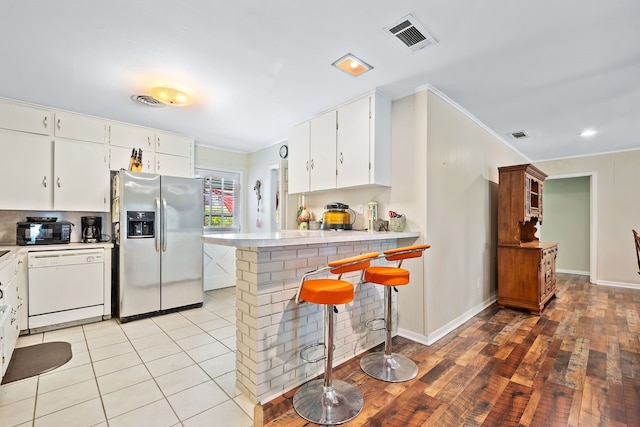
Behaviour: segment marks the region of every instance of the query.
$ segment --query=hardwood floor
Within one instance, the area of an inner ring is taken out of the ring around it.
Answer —
[[[419,372],[415,379],[404,383],[386,383],[370,378],[359,369],[360,356],[334,369],[334,377],[354,384],[364,396],[364,408],[358,416],[344,426],[552,426],[640,426],[640,290],[636,290],[590,285],[586,276],[558,274],[558,293],[539,317],[525,312],[491,306],[430,347],[396,336],[393,341],[394,350],[411,358],[418,364]],[[292,408],[293,390],[263,406],[264,426],[300,426],[313,425],[298,416]]]

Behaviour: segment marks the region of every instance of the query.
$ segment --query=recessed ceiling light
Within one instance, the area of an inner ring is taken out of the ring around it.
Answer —
[[[349,53],[340,58],[333,63],[331,65],[345,72],[346,73],[356,77],[374,68],[373,67],[360,59]]]
[[[176,89],[168,87],[155,87],[150,89],[151,96],[159,101],[164,103],[168,105],[179,106],[183,106],[190,105],[194,100],[186,93]]]
[[[592,129],[585,129],[584,131],[580,132],[580,134],[579,135],[583,137],[589,137],[593,136],[598,132]]]

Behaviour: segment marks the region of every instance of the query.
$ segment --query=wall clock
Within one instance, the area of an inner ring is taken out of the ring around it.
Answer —
[[[286,145],[282,145],[279,150],[279,154],[282,159],[286,159],[288,155],[288,146]]]

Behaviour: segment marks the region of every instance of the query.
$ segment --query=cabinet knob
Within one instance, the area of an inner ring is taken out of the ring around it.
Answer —
[[[45,189],[47,186],[47,178],[45,175],[43,178],[42,184]]]
[[[306,161],[305,166],[306,170],[309,171],[309,161]]]
[[[148,146],[151,147],[151,144],[150,137],[147,137],[148,142]]]
[[[43,120],[43,125],[45,129],[48,128],[48,116],[45,116]]]
[[[160,139],[161,138],[157,137],[157,147],[160,147]]]
[[[56,122],[56,126],[59,131],[61,128],[61,119],[58,119]]]
[[[157,165],[156,170],[160,170],[160,162],[161,161],[157,160]]]
[[[343,154],[341,151],[339,158],[340,165],[341,164],[343,164],[344,158],[343,159]]]
[[[58,188],[62,187],[61,186],[61,181],[60,177],[57,177],[56,183]]]
[[[314,169],[314,162],[313,158],[310,162],[310,165],[311,169]]]

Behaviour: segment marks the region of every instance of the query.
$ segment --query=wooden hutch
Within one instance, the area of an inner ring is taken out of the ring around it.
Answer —
[[[543,243],[535,236],[537,223],[542,224],[543,214],[543,183],[547,175],[531,164],[499,167],[498,214],[498,246],[497,250],[498,276],[498,305],[529,309],[533,314],[540,314],[548,301],[556,294],[556,271],[557,243]]]

